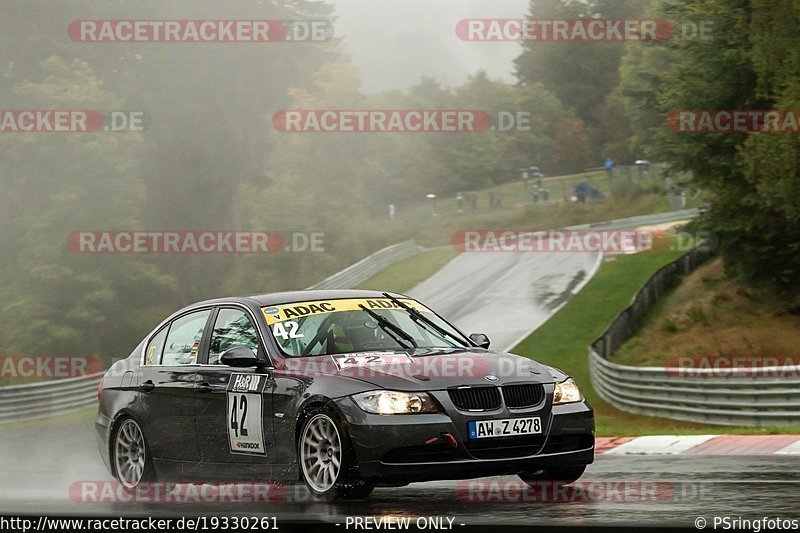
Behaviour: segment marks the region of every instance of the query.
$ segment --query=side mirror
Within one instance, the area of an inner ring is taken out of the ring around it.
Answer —
[[[490,341],[487,335],[480,333],[474,333],[469,335],[469,339],[473,342],[478,346],[485,349],[488,349],[490,345]]]
[[[228,366],[240,368],[245,367],[254,367],[259,365],[260,363],[254,351],[250,348],[242,346],[236,346],[226,351],[221,355],[220,360],[221,363]]]

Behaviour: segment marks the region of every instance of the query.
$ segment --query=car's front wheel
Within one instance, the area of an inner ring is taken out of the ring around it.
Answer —
[[[531,487],[535,487],[545,483],[553,483],[559,485],[570,485],[579,479],[585,471],[585,466],[567,467],[566,468],[543,470],[536,472],[519,474],[520,479]]]
[[[153,481],[153,474],[152,459],[149,454],[142,430],[138,423],[132,418],[126,418],[117,426],[113,439],[113,456],[116,477],[124,489],[130,491],[136,489],[141,484]]]
[[[325,500],[348,498],[365,498],[373,491],[373,485],[358,476],[356,461],[349,437],[335,413],[328,408],[319,408],[312,412],[306,419],[300,432],[298,443],[298,456],[303,479],[309,489],[315,497]]]

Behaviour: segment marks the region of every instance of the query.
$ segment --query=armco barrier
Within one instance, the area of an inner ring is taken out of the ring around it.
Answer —
[[[677,284],[681,276],[691,272],[712,254],[708,251],[697,248],[655,273],[636,294],[630,306],[615,318],[604,333],[589,346],[590,373],[594,388],[602,398],[620,410],[637,414],[720,425],[763,426],[800,425],[800,367],[787,367],[764,369],[756,375],[740,371],[724,375],[715,369],[701,369],[654,367],[636,367],[617,364],[609,360],[622,344],[640,328],[647,313],[663,294]]]
[[[754,377],[712,377],[720,372],[713,369],[671,369],[655,367],[633,367],[614,364],[604,359],[590,348],[590,359],[592,382],[599,395],[620,410],[645,415],[720,425],[757,426],[800,425],[800,367],[775,369],[792,375],[774,378]]]
[[[28,384],[12,385],[0,387],[0,423],[41,418],[70,411],[77,408],[97,403],[97,389],[103,372],[94,374],[80,377]]]
[[[415,244],[412,239],[383,249],[308,288],[309,289],[344,289],[353,288],[385,268],[397,262],[415,255],[420,252],[420,247]]]

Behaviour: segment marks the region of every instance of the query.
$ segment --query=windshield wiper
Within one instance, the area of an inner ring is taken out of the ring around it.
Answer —
[[[371,310],[361,303],[359,307],[369,314],[369,316],[373,318],[381,329],[382,329],[394,339],[399,345],[405,349],[412,348],[417,349],[417,344],[413,337],[409,334],[384,317]],[[400,341],[400,340],[391,333],[393,332],[413,346],[409,346]]]
[[[425,316],[416,309],[406,304],[388,293],[384,293],[382,294],[394,303],[407,312],[414,321],[419,324],[430,332],[431,328],[443,336],[453,339],[465,348],[471,346],[464,340],[443,328]]]

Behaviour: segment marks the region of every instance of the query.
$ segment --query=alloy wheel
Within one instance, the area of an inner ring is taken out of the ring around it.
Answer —
[[[140,482],[144,473],[146,458],[146,449],[143,434],[138,424],[132,419],[126,419],[116,432],[114,457],[117,476],[122,485],[128,488],[135,488]]]
[[[343,452],[341,439],[335,423],[326,414],[317,414],[306,423],[300,441],[300,455],[301,465],[306,481],[312,489],[320,493],[327,492],[334,486],[340,475]]]

